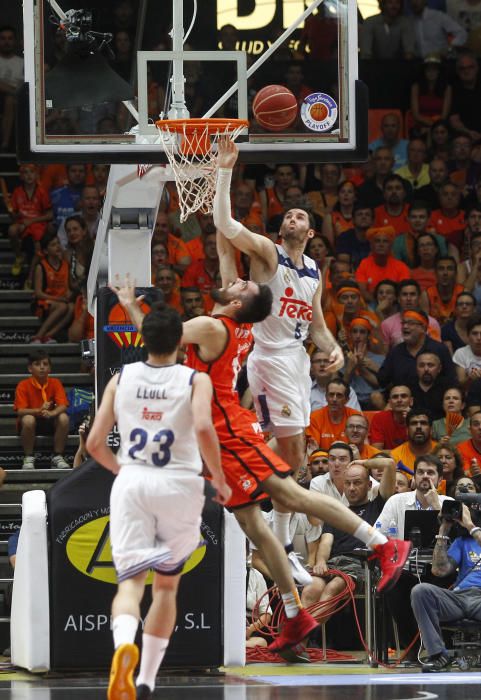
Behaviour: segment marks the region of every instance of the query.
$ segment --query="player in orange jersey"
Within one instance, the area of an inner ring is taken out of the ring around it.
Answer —
[[[278,586],[284,603],[287,621],[270,648],[290,660],[300,660],[297,645],[317,627],[316,621],[302,608],[292,575],[286,551],[265,522],[258,503],[270,495],[294,512],[302,512],[333,523],[356,536],[374,550],[379,557],[383,574],[379,588],[390,588],[397,579],[409,552],[409,545],[392,540],[388,544],[385,537],[374,531],[337,500],[304,490],[292,479],[290,467],[267,446],[255,417],[251,412],[241,407],[235,387],[239,369],[252,343],[251,324],[260,321],[271,312],[272,295],[268,287],[237,278],[234,252],[228,241],[218,236],[218,246],[223,287],[210,292],[216,302],[212,317],[201,316],[183,323],[183,342],[190,345],[188,356],[193,367],[209,374],[214,385],[213,422],[219,437],[224,471],[233,496],[226,506],[232,509],[241,527],[259,550]],[[125,285],[112,288],[136,325],[140,327],[143,315],[135,298],[134,286],[127,281]]]

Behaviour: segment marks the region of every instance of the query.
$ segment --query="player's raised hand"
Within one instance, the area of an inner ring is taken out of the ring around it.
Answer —
[[[216,495],[214,496],[212,500],[224,506],[230,499],[232,495],[232,491],[230,487],[225,480],[224,476],[213,478],[211,482],[216,491]]]
[[[109,285],[109,287],[117,296],[119,303],[126,308],[130,305],[136,303],[140,305],[144,298],[144,294],[138,297],[135,297],[135,280],[131,280],[129,273],[125,274],[125,279],[122,281],[118,273],[114,276],[115,284],[113,285]]]
[[[232,169],[237,161],[238,153],[238,148],[232,140],[226,136],[221,136],[217,143],[218,154],[217,159],[217,164],[219,168]]]

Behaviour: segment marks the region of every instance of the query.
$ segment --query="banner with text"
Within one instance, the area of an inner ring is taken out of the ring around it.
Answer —
[[[114,477],[90,458],[80,467],[55,484],[48,493],[48,507],[51,585],[51,666],[52,670],[71,669],[104,669],[109,667],[113,650],[110,609],[116,590],[116,576],[112,561],[109,532],[109,496]],[[199,539],[200,545],[185,565],[179,592],[177,624],[164,664],[171,667],[217,667],[223,663],[222,629],[222,582],[223,560],[222,533],[222,508],[211,501],[212,489],[206,482],[206,500]],[[147,587],[142,606],[143,619],[151,602],[150,586]],[[141,625],[136,642],[141,642]],[[148,583],[153,579],[150,573]]]

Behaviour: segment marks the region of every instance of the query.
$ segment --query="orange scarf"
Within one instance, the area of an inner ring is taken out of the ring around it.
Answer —
[[[42,385],[33,377],[31,377],[31,379],[32,383],[35,388],[40,389],[42,397],[43,403],[49,402],[48,401],[47,394],[48,380]]]

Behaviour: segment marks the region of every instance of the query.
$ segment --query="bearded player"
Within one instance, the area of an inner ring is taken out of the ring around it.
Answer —
[[[274,244],[269,238],[252,232],[231,217],[230,191],[232,171],[237,159],[238,149],[234,142],[226,138],[219,141],[217,185],[214,203],[214,221],[218,229],[237,248],[250,257],[250,279],[271,288],[273,296],[272,314],[254,326],[254,350],[248,359],[247,370],[249,383],[258,417],[264,431],[270,431],[275,437],[274,448],[296,474],[305,456],[305,431],[310,421],[310,361],[303,344],[308,335],[317,347],[328,354],[330,362],[327,371],[334,372],[343,366],[343,353],[325,324],[321,303],[322,282],[320,272],[316,262],[304,254],[307,243],[315,234],[309,213],[305,209],[295,208],[286,211],[279,233],[281,244]],[[292,549],[289,532],[290,513],[279,502],[274,501],[274,531],[288,552],[295,580],[304,585],[311,583],[311,577],[300,564]]]
[[[191,367],[208,373],[214,386],[212,413],[214,425],[220,441],[223,468],[227,482],[232,489],[232,497],[226,506],[233,511],[243,530],[259,550],[278,586],[283,600],[287,621],[270,648],[290,661],[299,660],[295,646],[317,627],[317,622],[302,608],[285,550],[263,519],[259,503],[269,495],[289,510],[300,512],[334,523],[338,527],[354,534],[377,553],[383,573],[378,590],[390,588],[398,578],[410,548],[410,544],[391,540],[388,545],[385,537],[376,532],[338,501],[303,489],[292,479],[290,467],[266,445],[260,427],[251,412],[241,407],[235,387],[238,372],[252,342],[251,323],[259,322],[270,313],[272,296],[268,287],[237,279],[233,247],[219,235],[218,246],[223,287],[212,292],[215,303],[212,317],[203,316],[184,322],[182,343],[189,343],[188,362]],[[112,288],[135,324],[140,327],[143,315],[135,297],[133,285]]]

